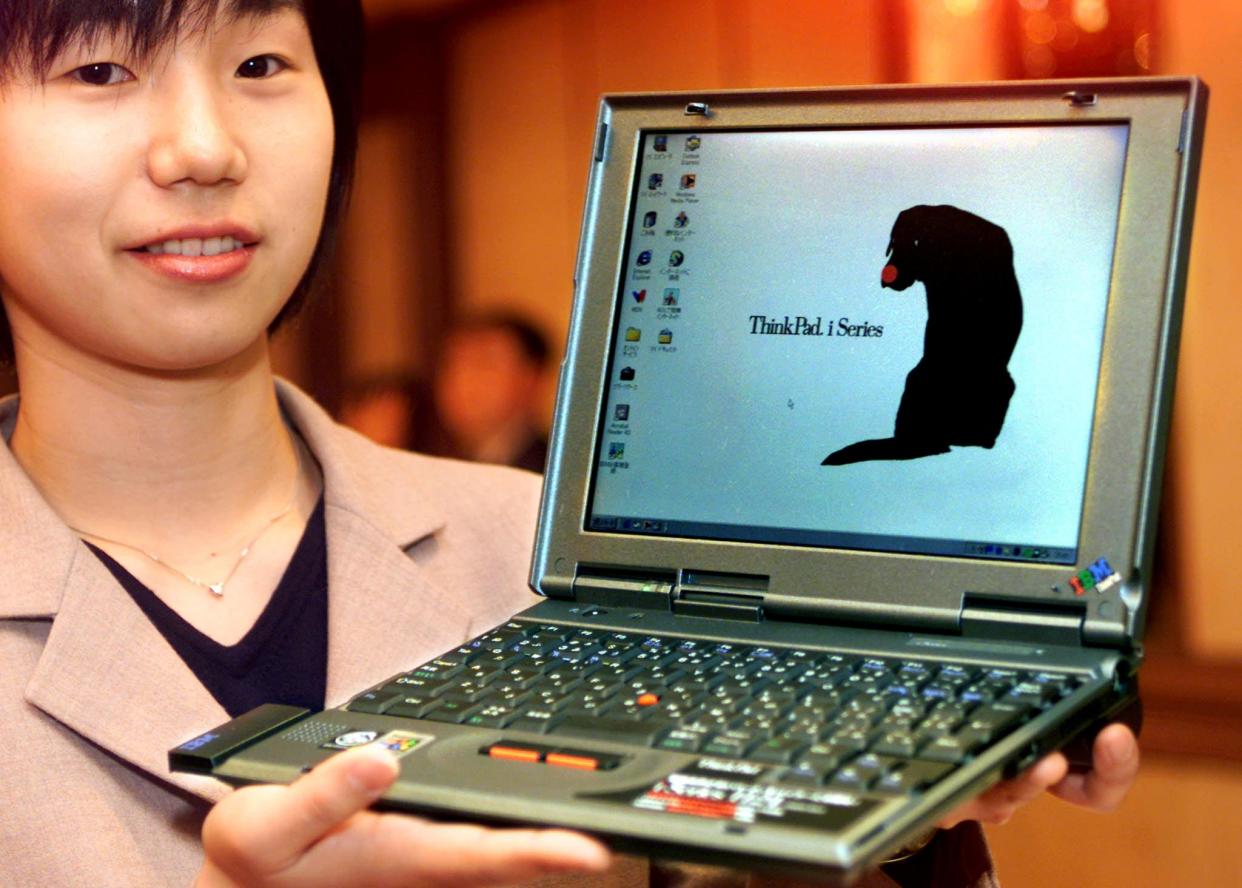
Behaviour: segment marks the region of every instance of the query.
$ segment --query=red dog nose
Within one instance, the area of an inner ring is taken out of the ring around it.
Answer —
[[[887,264],[883,269],[881,275],[882,284],[891,284],[898,278],[898,269],[892,264]]]

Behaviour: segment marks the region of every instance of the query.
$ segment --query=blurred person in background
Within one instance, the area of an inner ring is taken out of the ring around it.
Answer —
[[[471,318],[454,328],[448,336],[433,381],[433,396],[442,439],[437,449],[445,454],[480,462],[508,465],[543,472],[548,445],[537,415],[550,352],[547,340],[531,323],[512,313],[492,313]]]

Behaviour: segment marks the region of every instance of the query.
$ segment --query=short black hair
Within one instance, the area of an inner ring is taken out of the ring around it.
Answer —
[[[22,71],[44,78],[58,54],[77,41],[89,44],[107,36],[126,40],[132,57],[140,61],[182,34],[204,30],[220,15],[233,19],[267,14],[288,8],[301,12],[306,22],[333,114],[335,142],[325,210],[319,238],[304,275],[268,330],[272,332],[293,316],[324,283],[325,272],[337,244],[341,222],[346,210],[355,167],[362,73],[364,26],[360,0],[0,0],[0,85]],[[0,304],[0,364],[13,360],[13,344],[8,323]]]
[[[547,364],[550,352],[550,345],[543,333],[528,320],[516,312],[499,310],[468,316],[457,325],[458,331],[489,330],[498,330],[510,335],[518,345],[524,357],[536,368],[543,369]]]

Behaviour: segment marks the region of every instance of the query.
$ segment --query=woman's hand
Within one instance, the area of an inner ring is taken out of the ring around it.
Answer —
[[[1137,741],[1132,731],[1123,724],[1113,724],[1101,731],[1094,741],[1092,752],[1092,770],[1086,774],[1069,774],[1067,759],[1060,752],[1046,756],[1017,777],[995,785],[978,797],[955,810],[938,824],[942,828],[950,828],[961,821],[973,819],[992,824],[1004,824],[1021,807],[1047,790],[1066,801],[1097,811],[1111,811],[1119,805],[1132,784],[1139,766],[1139,753]]]
[[[568,831],[527,829],[495,830],[473,825],[437,824],[404,814],[380,814],[366,809],[396,780],[397,761],[382,748],[364,747],[337,754],[289,786],[264,785],[241,788],[219,802],[204,821],[203,840],[206,858],[195,888],[231,888],[257,886],[450,886],[464,888],[510,884],[557,872],[600,872],[609,866],[608,850],[590,838]]]

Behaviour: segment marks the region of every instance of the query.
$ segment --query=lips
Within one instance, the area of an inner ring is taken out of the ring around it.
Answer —
[[[246,246],[253,246],[261,240],[258,234],[246,226],[230,221],[221,221],[212,223],[195,224],[154,232],[125,246],[124,250],[147,250],[153,246],[162,246],[170,242],[219,240],[227,237]]]
[[[231,222],[184,226],[148,237],[125,248],[126,253],[147,268],[167,278],[188,283],[213,283],[227,280],[241,274],[248,266],[260,242],[260,237],[247,227]]]

